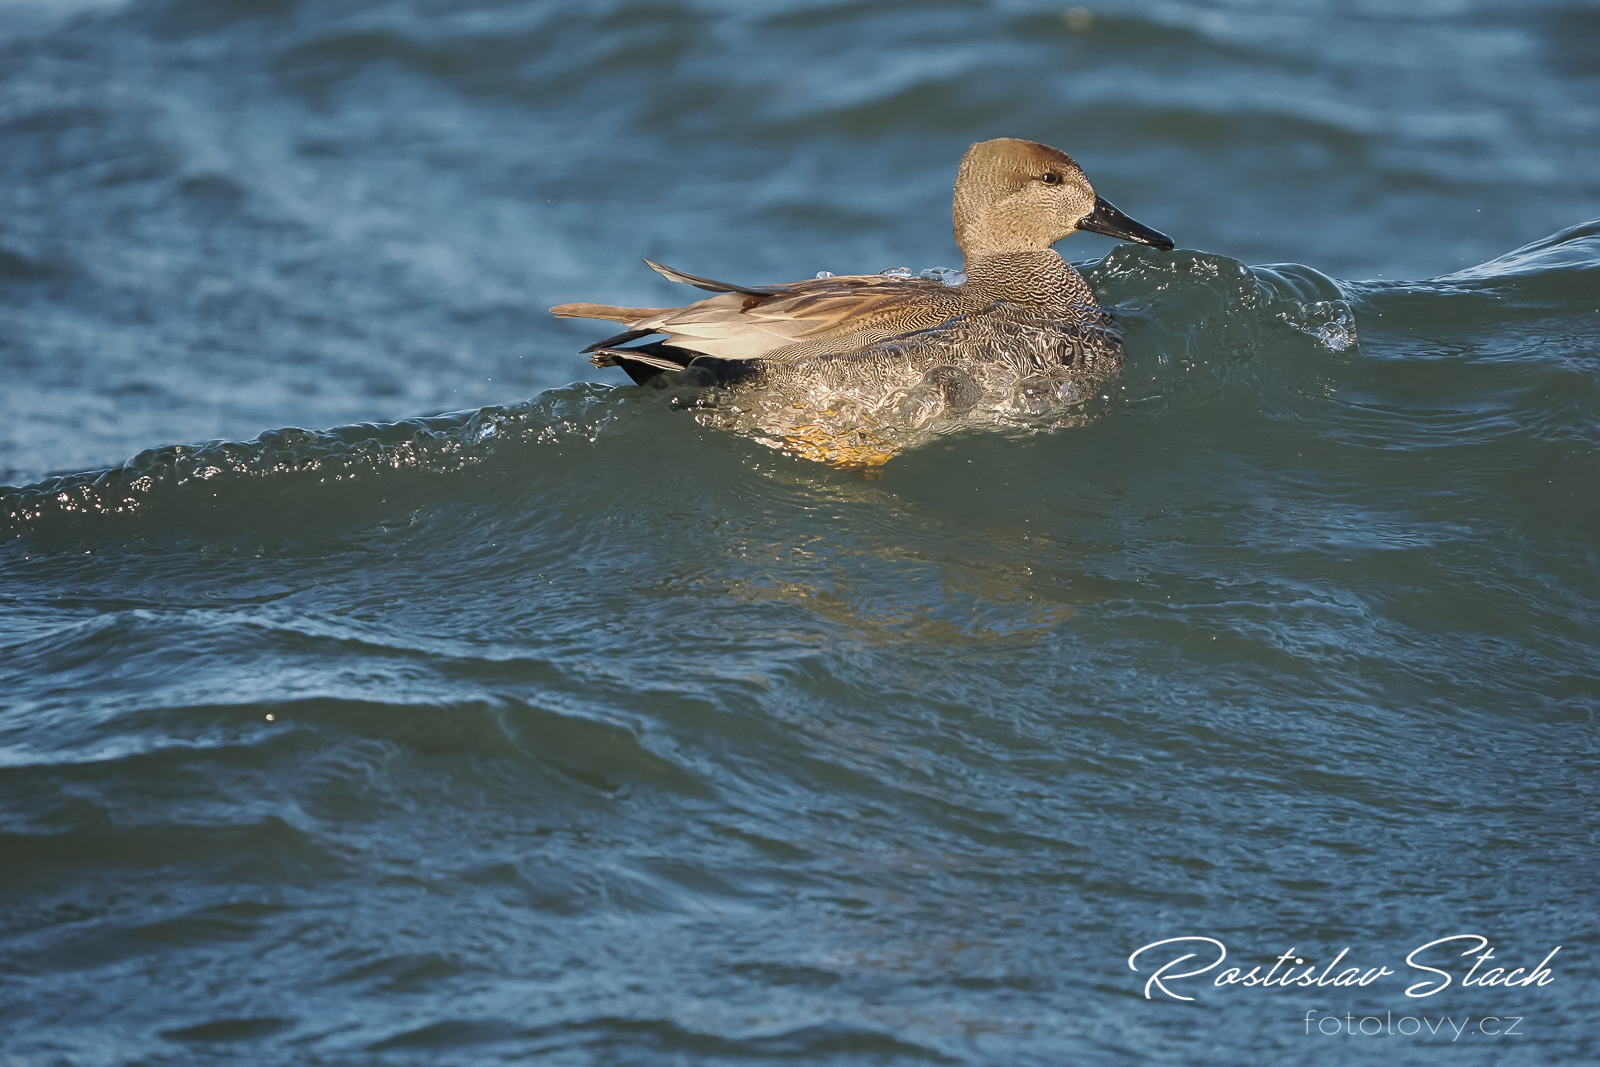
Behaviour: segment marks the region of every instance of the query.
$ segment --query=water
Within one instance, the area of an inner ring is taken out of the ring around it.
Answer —
[[[642,4],[42,3],[0,7],[0,481],[0,680],[0,1063],[1144,1063],[1569,1064],[1595,1060],[1597,579],[1600,368],[1600,11],[1582,4],[1107,5],[1085,14],[1046,4]],[[1118,206],[1179,240],[1172,255],[1087,237],[1066,244],[1128,336],[1124,376],[1055,429],[1049,415],[943,434],[863,477],[784,456],[587,366],[575,351],[601,334],[542,312],[570,299],[648,305],[683,297],[636,258],[749,283],[949,262],[948,183],[967,143],[1003,133],[1060,144]],[[1533,968],[1559,945],[1544,986],[1463,988],[1468,940],[1430,950],[1452,987],[1414,999],[1413,948],[1458,933],[1490,939],[1496,966]],[[1360,988],[1214,986],[1224,967],[1329,962],[1399,971]],[[1158,940],[1221,940],[1227,963],[1144,999]]]

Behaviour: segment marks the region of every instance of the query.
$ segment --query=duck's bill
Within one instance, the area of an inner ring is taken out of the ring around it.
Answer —
[[[1093,210],[1079,224],[1078,228],[1123,240],[1151,245],[1163,250],[1172,250],[1175,244],[1169,237],[1132,219],[1103,198],[1097,198]]]

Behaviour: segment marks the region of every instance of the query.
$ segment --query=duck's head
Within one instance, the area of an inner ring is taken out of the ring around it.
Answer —
[[[1042,251],[1080,229],[1170,250],[1174,244],[1166,235],[1140,224],[1097,195],[1079,167],[1068,155],[1044,144],[1013,138],[1000,138],[974,144],[963,158],[955,185],[954,220],[956,241],[968,259],[1003,253]]]

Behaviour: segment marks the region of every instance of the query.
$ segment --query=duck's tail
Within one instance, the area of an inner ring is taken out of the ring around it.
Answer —
[[[550,312],[559,317],[570,317],[606,320],[624,323],[632,323],[648,317],[661,315],[674,309],[664,308],[637,308],[619,307],[587,303],[572,303],[549,308]]]

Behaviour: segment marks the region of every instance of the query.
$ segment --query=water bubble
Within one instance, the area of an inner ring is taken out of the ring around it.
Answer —
[[[913,276],[913,273],[909,267],[900,266],[885,269],[879,272],[881,276],[900,278],[909,278]]]
[[[825,270],[817,272],[815,276],[818,279],[830,278],[835,276],[833,272]]]

